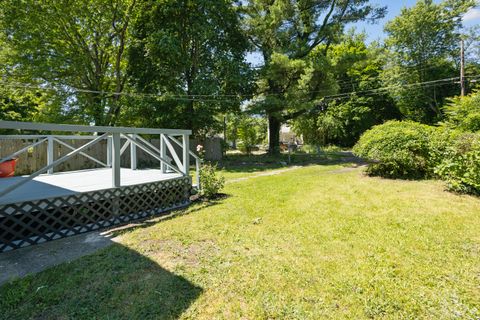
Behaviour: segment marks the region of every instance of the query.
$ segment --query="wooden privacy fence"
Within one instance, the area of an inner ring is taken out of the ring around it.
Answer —
[[[17,156],[18,160],[16,166],[15,175],[27,175],[40,169],[46,165],[47,161],[47,143],[42,143],[38,145],[30,148],[25,152]],[[102,167],[100,165],[81,155],[75,155],[70,159],[56,167],[54,171],[59,172]],[[32,140],[21,139],[9,140],[5,139],[0,141],[0,159],[19,150],[31,144]],[[106,163],[107,161],[107,140],[99,142],[88,149],[86,153]],[[56,142],[53,148],[54,154],[54,158],[57,159],[69,153],[71,149]],[[75,148],[77,148],[85,144],[85,140],[69,139],[63,141]]]
[[[46,165],[48,156],[46,143],[41,143],[19,155],[16,168],[15,175],[27,175],[38,170]],[[59,172],[86,169],[98,168],[103,166],[79,154],[74,156],[65,162],[60,164],[55,168],[55,172]],[[221,138],[213,138],[200,142],[193,140],[190,141],[190,149],[195,152],[195,148],[199,144],[205,145],[206,159],[211,160],[220,160],[222,155],[221,150]],[[31,144],[33,140],[22,139],[0,140],[0,158],[7,156],[22,148]],[[103,140],[87,149],[85,153],[103,162],[107,163],[107,140]],[[137,147],[137,164],[139,168],[153,166],[157,165],[157,161],[144,151]],[[56,142],[53,147],[54,158],[58,159],[72,151],[71,148]],[[131,163],[130,148],[127,148],[121,158],[121,167],[130,167]],[[62,139],[63,142],[75,148],[77,148],[85,144],[85,140],[77,139]],[[160,139],[147,139],[151,144],[158,148],[160,145]],[[180,149],[179,145],[174,145],[174,148]]]

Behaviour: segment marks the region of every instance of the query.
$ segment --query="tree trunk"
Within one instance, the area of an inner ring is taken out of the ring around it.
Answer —
[[[268,128],[269,126],[268,134],[268,138],[269,146],[268,153],[271,155],[278,155],[280,152],[280,148],[279,146],[281,121],[276,117],[272,115],[268,115]]]

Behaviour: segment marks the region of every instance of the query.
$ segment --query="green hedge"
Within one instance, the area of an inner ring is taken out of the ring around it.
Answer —
[[[440,160],[434,168],[436,175],[441,179],[447,181],[447,186],[450,190],[458,192],[480,195],[480,135],[472,133],[459,134],[444,141],[446,146]]]
[[[429,144],[432,127],[413,122],[388,121],[384,124],[375,126],[363,134],[355,146],[353,150],[356,155],[370,162],[367,171],[370,175],[374,175],[391,178],[422,178],[428,175],[431,171],[429,167]]]
[[[354,148],[354,153],[370,162],[366,173],[372,175],[393,178],[414,179],[435,177],[446,181],[448,189],[453,191],[480,195],[480,133],[468,133],[442,128],[438,128],[407,121],[403,122],[397,121],[391,121],[384,124],[376,126],[363,134]]]

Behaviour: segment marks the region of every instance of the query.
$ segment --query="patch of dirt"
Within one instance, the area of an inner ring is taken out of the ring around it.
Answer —
[[[187,266],[187,267],[196,268],[200,266],[202,260],[209,259],[218,254],[219,249],[213,240],[204,240],[185,245],[181,242],[177,240],[147,240],[140,243],[141,249],[145,251],[148,255],[163,267],[170,270],[174,270],[178,267]]]
[[[295,170],[302,167],[303,166],[294,166],[284,169],[274,170],[261,173],[245,177],[239,178],[234,179],[226,181],[226,184],[243,181],[246,180],[253,178],[282,174],[282,173],[290,171]]]
[[[248,180],[254,178],[281,174],[286,172],[298,169],[303,167],[305,166],[294,166],[283,169],[275,170],[274,170],[261,173],[244,177],[240,178],[238,178],[226,181],[226,184],[238,182]],[[363,163],[354,163],[352,166],[326,172],[329,174],[338,174],[350,172],[356,170],[361,167],[365,167],[367,165]]]

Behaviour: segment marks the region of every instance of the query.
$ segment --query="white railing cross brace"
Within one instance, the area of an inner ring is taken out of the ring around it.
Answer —
[[[195,159],[196,171],[196,187],[199,188],[200,188],[200,175],[202,159],[200,157],[190,150],[189,149],[189,154]],[[183,148],[183,147],[182,143],[175,138],[171,136],[170,135],[170,139],[174,142],[179,146]]]
[[[180,174],[184,174],[179,169],[172,165],[168,163],[168,161],[157,154],[150,150],[145,146],[141,145],[138,140],[133,140],[130,136],[124,135],[122,136],[129,140],[130,140],[130,142],[134,144],[138,147],[143,150],[156,159],[160,161],[165,164],[171,168],[176,172]],[[138,136],[137,135],[137,139],[141,141],[144,139]],[[154,151],[158,150],[154,146]]]
[[[101,165],[105,167],[108,165],[99,160],[83,152],[80,152],[79,154]],[[70,149],[71,150],[75,150],[76,148],[54,137],[53,139],[58,143]]]
[[[165,136],[167,135],[162,135],[162,137],[173,158],[177,166],[177,167],[181,168],[182,172],[186,173],[184,174],[189,174],[185,172],[185,164],[182,163],[179,158],[175,150],[169,140],[169,137]]]
[[[8,156],[1,159],[0,162],[1,163],[7,160],[9,160],[22,153],[28,150],[29,149],[34,147],[48,140],[46,139],[48,138],[44,138],[23,148],[12,154],[8,155]]]
[[[86,149],[95,144],[107,136],[108,136],[108,133],[104,133],[104,134],[80,147],[64,156],[56,160],[52,163],[33,173],[24,179],[12,185],[5,189],[0,192],[0,197],[10,192],[45,172],[59,164],[67,160],[73,156],[81,152]]]
[[[152,144],[143,138],[139,136],[136,137],[142,142],[148,146],[152,149],[159,154],[161,153],[161,150],[157,148]],[[177,156],[177,160],[174,159],[178,169],[184,172],[184,168],[179,160],[178,156],[176,154],[175,150],[173,150],[172,156]],[[165,155],[165,156],[162,155],[161,157],[167,160],[167,167],[173,168],[171,164],[167,159],[171,159]]]

